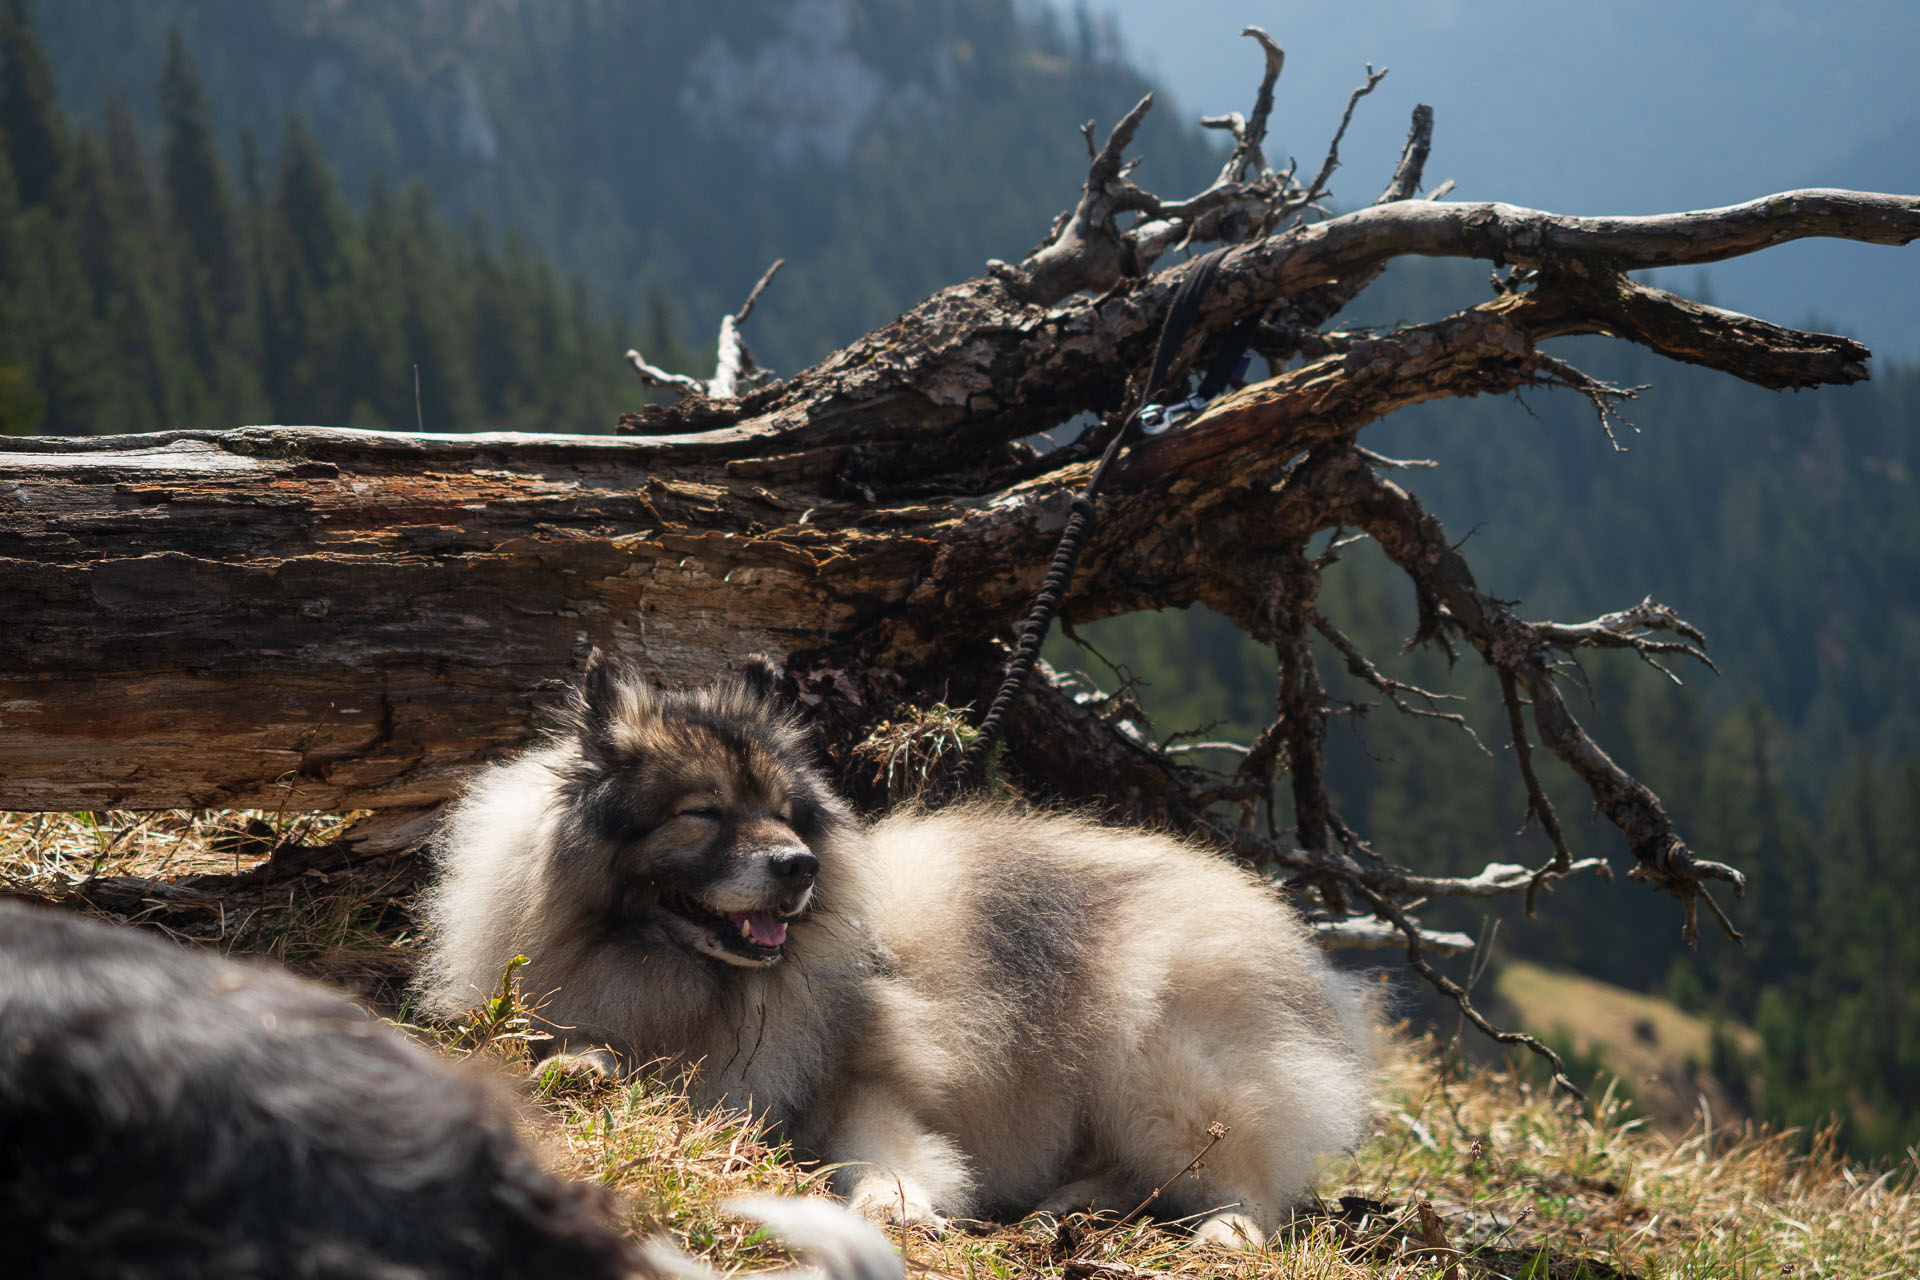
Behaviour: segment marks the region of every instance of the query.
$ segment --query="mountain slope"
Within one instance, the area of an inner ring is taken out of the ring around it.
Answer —
[[[636,316],[656,290],[672,298],[684,334],[703,342],[775,256],[790,262],[752,321],[757,355],[790,373],[940,286],[976,273],[988,257],[1018,258],[1075,199],[1086,160],[1076,126],[1092,117],[1110,126],[1148,87],[1105,48],[1017,14],[1009,0],[806,0],[789,6],[756,0],[563,0],[535,5],[489,0],[454,5],[386,0],[60,1],[39,16],[69,106],[90,115],[117,93],[145,112],[169,30],[177,26],[199,66],[217,131],[232,151],[248,127],[272,143],[283,115],[298,111],[356,199],[378,174],[395,184],[422,178],[449,210],[517,230],[565,269],[586,275],[600,304]],[[1170,192],[1200,185],[1214,165],[1174,104],[1162,102],[1143,132],[1144,180]]]

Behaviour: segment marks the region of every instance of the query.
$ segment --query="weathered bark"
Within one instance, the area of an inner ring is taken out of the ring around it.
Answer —
[[[13,808],[279,806],[326,808],[423,804],[445,796],[461,770],[526,736],[531,702],[594,643],[629,655],[666,679],[695,680],[727,653],[789,650],[797,638],[846,630],[860,610],[833,592],[891,591],[882,547],[843,580],[822,581],[817,562],[839,555],[827,533],[800,526],[773,537],[754,532],[799,515],[751,486],[660,478],[654,442],[480,437],[394,438],[349,432],[257,429],[119,440],[7,442],[0,584],[12,619],[0,641],[0,805]]]

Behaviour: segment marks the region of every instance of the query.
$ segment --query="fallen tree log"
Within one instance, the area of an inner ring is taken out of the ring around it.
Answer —
[[[696,680],[726,658],[752,652],[855,655],[920,687],[1025,611],[1088,459],[1002,457],[1003,480],[975,468],[938,489],[915,469],[861,459],[845,444],[844,393],[820,394],[824,376],[810,371],[799,409],[762,411],[768,437],[747,451],[740,429],[641,436],[408,435],[285,426],[0,444],[0,580],[14,620],[0,640],[0,808],[331,807],[419,806],[443,798],[465,769],[525,738],[534,700],[597,644],[673,681]],[[1107,489],[1097,537],[1067,604],[1076,619],[1203,602],[1265,640],[1275,564],[1337,518],[1329,494],[1276,472],[1305,453],[1345,448],[1367,423],[1420,400],[1553,384],[1594,391],[1536,345],[1542,337],[1619,328],[1620,300],[1657,292],[1617,280],[1604,294],[1586,282],[1504,296],[1451,317],[1361,342],[1224,399],[1183,430],[1137,443]],[[1755,376],[1850,381],[1866,354],[1850,341],[1748,323],[1717,341],[1704,324],[1686,329],[1696,359]],[[886,496],[847,495],[858,479]]]
[[[1195,831],[1272,875],[1316,888],[1331,927],[1423,940],[1405,905],[1431,895],[1526,895],[1601,863],[1571,858],[1538,777],[1534,743],[1575,773],[1628,842],[1640,877],[1710,911],[1735,932],[1707,887],[1742,884],[1738,871],[1693,855],[1653,794],[1610,760],[1554,691],[1549,658],[1590,645],[1704,657],[1700,634],[1651,600],[1574,625],[1524,621],[1482,590],[1445,532],[1357,439],[1370,422],[1422,400],[1557,386],[1588,397],[1604,421],[1622,396],[1539,346],[1565,334],[1607,334],[1771,388],[1847,383],[1866,377],[1867,350],[1849,338],[1785,329],[1631,281],[1629,270],[1718,260],[1809,235],[1900,245],[1920,236],[1920,198],[1825,190],[1784,193],[1724,209],[1640,218],[1575,218],[1505,205],[1417,198],[1432,113],[1416,110],[1407,146],[1378,204],[1336,217],[1317,212],[1338,147],[1307,186],[1267,167],[1260,151],[1278,56],[1215,186],[1184,201],[1163,201],[1133,185],[1121,157],[1148,103],[1129,112],[1093,160],[1080,205],[1029,258],[943,291],[788,381],[741,389],[751,366],[732,315],[730,373],[704,383],[629,358],[646,379],[685,395],[624,417],[617,436],[393,434],[265,426],[96,439],[0,439],[0,807],[29,809],[218,807],[417,810],[447,796],[467,770],[527,739],[550,695],[597,645],[669,683],[695,682],[747,652],[780,655],[845,784],[870,806],[898,796],[897,759],[938,760],[965,725],[929,707],[984,707],[1077,494],[1142,387],[1164,319],[1193,263],[1153,268],[1183,238],[1229,245],[1175,358],[1177,391],[1238,332],[1281,373],[1219,399],[1175,432],[1133,441],[1108,478],[1063,612],[1074,621],[1203,602],[1275,650],[1281,692],[1274,719],[1233,774],[1208,773],[1145,734],[1117,701],[1043,671],[1020,695],[1000,768],[1028,789]],[[1353,674],[1403,710],[1424,694],[1385,678],[1320,608],[1310,538],[1329,528],[1361,529],[1406,573],[1422,606],[1418,640],[1465,645],[1500,676],[1518,767],[1551,853],[1533,870],[1495,863],[1477,876],[1430,877],[1375,852],[1328,801],[1324,768],[1325,702],[1308,639],[1321,634]],[[1396,256],[1481,257],[1504,269],[1488,302],[1385,333],[1339,332],[1328,322]],[[1067,443],[1039,448],[1029,438],[1085,413],[1108,415]]]

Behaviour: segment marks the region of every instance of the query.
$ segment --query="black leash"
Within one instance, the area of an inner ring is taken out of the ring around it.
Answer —
[[[1142,413],[1164,387],[1172,365],[1223,258],[1235,246],[1226,246],[1199,257],[1174,294],[1161,327],[1150,373],[1136,401],[1129,407],[1081,491],[1076,495],[1047,575],[1021,628],[1020,639],[1007,664],[1003,678],[976,735],[955,767],[942,800],[962,793],[975,782],[1000,739],[1011,703],[1023,690],[1071,580],[1082,549],[1094,523],[1096,501],[1112,464],[1141,425]],[[1204,379],[1195,399],[1211,399],[1223,392],[1241,366],[1242,357],[1259,323],[1257,314],[1234,326]]]

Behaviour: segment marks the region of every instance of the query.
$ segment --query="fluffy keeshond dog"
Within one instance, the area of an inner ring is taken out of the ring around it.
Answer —
[[[705,1098],[764,1114],[803,1152],[838,1165],[834,1186],[866,1214],[937,1225],[953,1216],[1132,1208],[1194,1160],[1216,1124],[1228,1130],[1195,1172],[1172,1182],[1153,1205],[1160,1215],[1197,1218],[1199,1240],[1263,1242],[1306,1189],[1320,1159],[1356,1144],[1364,1129],[1372,1040],[1367,1002],[1355,982],[1336,973],[1274,891],[1210,853],[1172,838],[996,802],[903,812],[863,827],[812,764],[802,728],[776,701],[774,668],[762,662],[699,691],[667,692],[595,656],[558,735],[526,755],[489,769],[458,804],[438,837],[439,880],[425,901],[431,940],[422,988],[447,1012],[469,1007],[494,988],[514,955],[530,957],[522,982],[561,1051],[608,1048],[634,1067],[663,1060],[693,1067]]]

